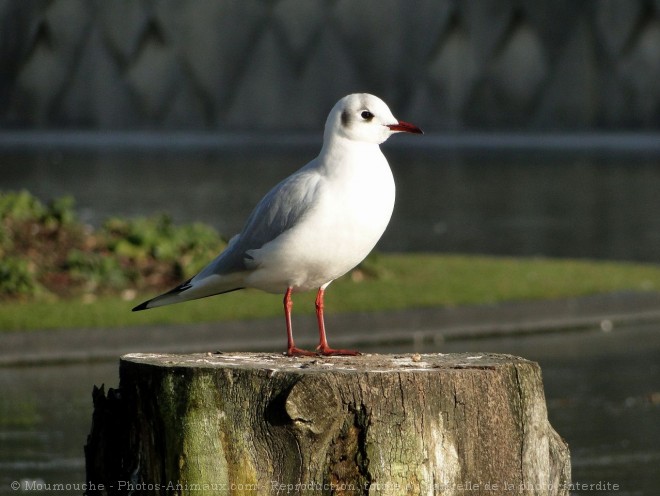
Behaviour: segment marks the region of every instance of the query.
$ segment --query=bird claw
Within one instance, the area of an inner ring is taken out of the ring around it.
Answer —
[[[305,350],[296,347],[292,347],[287,350],[286,355],[290,357],[309,356],[318,356],[318,354],[317,353]]]
[[[362,354],[359,351],[355,350],[338,349],[334,349],[329,347],[325,347],[319,346],[316,350],[318,355],[327,356],[357,356]]]
[[[304,350],[296,347],[290,348],[286,351],[286,356],[293,357],[310,356],[308,357],[329,356],[358,356],[362,354],[356,350],[339,349],[335,349],[328,347],[317,347],[315,352]]]

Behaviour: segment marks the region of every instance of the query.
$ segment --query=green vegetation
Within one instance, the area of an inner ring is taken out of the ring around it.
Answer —
[[[79,222],[76,217],[73,198],[62,198],[45,205],[27,192],[0,193],[0,300],[53,300],[60,297],[93,296],[114,294],[127,288],[158,291],[173,285],[194,272],[224,248],[225,244],[214,230],[202,224],[175,226],[167,216],[126,220],[115,218],[108,219],[100,228],[95,230]]]
[[[130,220],[110,219],[97,231],[76,222],[71,199],[62,199],[45,206],[25,192],[0,195],[0,329],[9,330],[135,326],[146,324],[170,324],[281,316],[281,296],[252,291],[243,291],[138,313],[129,311],[134,304],[167,289],[198,270],[224,247],[224,243],[212,229],[202,225],[176,226],[166,217]],[[370,257],[358,268],[332,285],[326,296],[327,311],[331,313],[495,303],[505,301],[570,297],[618,291],[660,291],[660,266],[640,264],[551,259],[419,254],[378,254]],[[314,293],[294,297],[296,314],[313,312]]]

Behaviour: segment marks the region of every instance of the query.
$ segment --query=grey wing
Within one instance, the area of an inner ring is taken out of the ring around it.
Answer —
[[[319,174],[305,167],[281,182],[268,192],[251,213],[247,220],[241,233],[230,240],[228,248],[199,273],[195,278],[204,277],[211,274],[223,274],[248,270],[245,260],[250,258],[248,251],[260,248],[297,224],[314,205],[321,179]]]

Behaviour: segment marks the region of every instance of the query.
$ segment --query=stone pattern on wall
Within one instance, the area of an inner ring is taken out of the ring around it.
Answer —
[[[171,129],[235,131],[261,129],[270,131],[317,130],[335,101],[348,92],[369,91],[386,99],[397,115],[424,123],[428,130],[503,129],[658,129],[660,125],[660,0],[271,0],[0,0],[0,128]]]

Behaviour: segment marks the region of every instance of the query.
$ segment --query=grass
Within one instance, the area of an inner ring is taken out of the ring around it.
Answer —
[[[335,282],[326,293],[326,311],[330,313],[389,310],[441,306],[487,304],[510,301],[572,297],[619,291],[660,291],[660,266],[641,264],[552,259],[420,254],[380,254],[370,261],[367,267],[378,273],[378,277],[356,281],[345,277]],[[7,331],[42,329],[112,327],[185,323],[281,316],[281,296],[254,291],[241,291],[215,297],[136,313],[129,311],[136,303],[155,295],[149,294],[140,295],[132,302],[116,297],[84,302],[80,300],[22,302],[4,302],[0,307],[0,330]],[[295,295],[295,313],[309,313],[313,311],[314,293]]]

